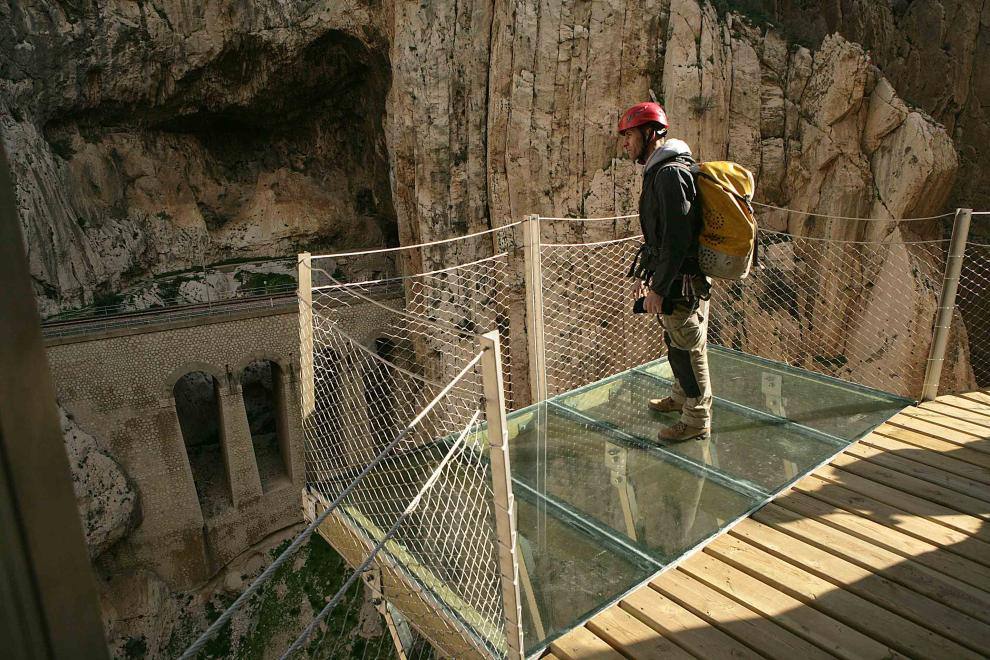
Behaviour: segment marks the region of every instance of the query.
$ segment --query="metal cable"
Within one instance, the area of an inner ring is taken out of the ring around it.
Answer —
[[[328,603],[312,620],[280,658],[284,660],[290,657],[304,645],[316,627],[334,608],[352,584],[368,567],[374,560],[378,553],[384,546],[398,531],[401,524],[419,505],[424,495],[438,480],[441,472],[464,441],[469,431],[476,424],[481,410],[475,412],[471,419],[423,486],[384,536],[375,546],[362,564],[356,569]],[[325,518],[328,513],[324,512],[319,518]]]
[[[460,236],[428,242],[390,248],[386,248],[340,253],[317,255],[311,255],[312,259],[338,258],[390,252],[394,252],[426,247],[449,243],[474,238],[508,229],[521,224],[522,220],[486,230]]]
[[[455,378],[438,394],[427,405],[353,480],[338,496],[290,545],[218,618],[180,657],[180,660],[193,658],[224,625],[229,622],[243,604],[261,588],[267,581],[298,549],[355,488],[362,479],[383,460],[403,440],[408,436],[417,425],[429,412],[482,357],[480,353],[467,364]]]
[[[823,218],[867,222],[895,222],[918,221],[929,221],[953,216],[955,212],[945,213],[940,215],[923,217],[899,218],[868,218],[831,215],[807,211],[803,211],[752,201],[751,205],[796,214]]]

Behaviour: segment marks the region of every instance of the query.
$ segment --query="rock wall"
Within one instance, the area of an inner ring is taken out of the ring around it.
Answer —
[[[990,143],[990,114],[986,109],[990,91],[990,4],[983,0],[742,0],[723,4],[746,10],[759,22],[773,21],[793,39],[816,48],[827,35],[838,32],[850,41],[861,44],[908,105],[923,110],[944,126],[954,142],[960,162],[960,172],[948,201],[949,207],[966,206],[979,209],[990,208],[990,157],[984,147]]]
[[[82,521],[87,548],[91,559],[96,559],[140,524],[142,516],[139,494],[117,461],[112,457],[107,449],[91,435],[82,430],[72,417],[60,406],[60,420],[71,471],[74,490]]]
[[[32,272],[44,312],[84,302],[152,275],[230,257],[287,255],[308,248],[395,244],[396,234],[382,124],[389,72],[381,10],[360,2],[290,3],[275,2],[202,5],[166,0],[137,3],[125,0],[77,3],[30,0],[0,7],[0,126],[11,157]]]
[[[659,0],[645,3],[521,0],[490,5],[419,8],[399,21],[392,51],[393,87],[389,100],[388,142],[396,146],[394,192],[402,239],[431,240],[462,232],[488,228],[484,217],[467,200],[486,202],[491,226],[501,226],[531,213],[592,217],[635,213],[640,181],[632,164],[620,158],[614,127],[622,109],[654,92],[669,112],[672,136],[685,139],[702,159],[732,158],[757,173],[757,200],[819,214],[878,218],[881,222],[830,221],[807,214],[760,213],[762,226],[794,235],[891,242],[941,238],[945,221],[896,225],[881,220],[939,214],[950,196],[959,160],[947,130],[922,111],[910,109],[862,47],[838,35],[828,36],[815,51],[789,42],[785,34],[694,0]],[[857,355],[836,374],[911,394],[923,371],[940,267],[937,256],[899,252],[821,258],[800,294],[809,302],[795,319],[774,313],[776,326],[739,344],[739,330],[726,329],[725,342],[749,350],[785,333],[797,347],[774,356],[815,368],[814,356]],[[613,237],[612,223],[548,226],[543,239],[560,242]],[[487,247],[466,256],[438,250],[430,267],[487,253]],[[485,138],[488,187],[481,189],[479,137]],[[425,56],[411,44],[449,43],[448,49],[428,48]],[[469,64],[487,57],[487,79]],[[869,316],[850,322],[847,313],[857,305]],[[487,106],[487,130],[478,129],[478,112]],[[777,305],[761,290],[754,306]],[[841,289],[849,303],[829,305]],[[870,289],[880,276],[893,287]],[[513,345],[514,360],[525,352],[525,345]],[[518,307],[511,320],[518,326],[523,318]],[[911,375],[902,383],[894,374],[901,370]],[[413,125],[429,126],[409,137]]]
[[[147,276],[228,256],[270,256],[323,245],[337,248],[426,241],[505,224],[533,212],[549,215],[609,215],[634,210],[639,180],[631,163],[620,159],[613,128],[622,108],[655,92],[670,112],[673,135],[686,139],[703,159],[731,157],[758,171],[760,199],[803,209],[847,215],[903,215],[943,209],[958,162],[946,131],[899,99],[897,81],[882,76],[865,50],[840,36],[819,40],[814,51],[790,45],[790,29],[774,30],[696,0],[607,1],[527,0],[456,3],[259,3],[221,8],[192,8],[166,0],[137,3],[111,0],[80,5],[34,0],[10,6],[0,41],[0,121],[13,161],[33,272],[43,308],[49,311],[120,289]],[[977,14],[962,5],[942,16],[940,40],[974,44],[957,58],[927,58],[946,74],[921,76],[946,100],[937,114],[970,107],[985,32]],[[827,26],[874,39],[887,56],[923,26],[926,13],[913,9],[898,13],[881,3],[876,10],[823,12]],[[414,267],[432,268],[492,251],[482,240],[465,248],[449,246],[412,255]],[[915,80],[926,45],[890,62],[896,76]],[[800,232],[805,219],[777,218],[774,227]],[[851,224],[831,232],[861,234],[867,229]],[[751,9],[757,0],[716,5]],[[569,227],[567,239],[596,229]],[[908,148],[921,149],[905,164],[900,156]],[[786,19],[793,6],[774,6]],[[967,31],[949,35],[964,20]]]

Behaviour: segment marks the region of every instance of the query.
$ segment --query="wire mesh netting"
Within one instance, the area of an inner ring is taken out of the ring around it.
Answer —
[[[477,351],[476,335],[496,329],[502,341],[504,395],[508,409],[514,408],[513,362],[510,338],[510,273],[508,252],[503,251],[490,256],[446,268],[396,277],[348,282],[342,279],[342,259],[336,256],[313,258],[313,309],[332,310],[335,318],[346,319],[351,333],[358,332],[360,339],[386,361],[437,382],[447,382],[458,370],[457,364]]]
[[[307,485],[323,505],[338,496],[391,443],[397,443],[348,493],[327,532],[320,530],[354,567],[379,543],[386,541],[374,561],[389,589],[387,599],[414,628],[449,657],[505,655],[504,621],[494,519],[492,480],[487,453],[478,335],[493,330],[509,338],[507,254],[503,252],[452,267],[394,278],[345,282],[339,257],[312,258],[312,372],[314,397],[305,422]],[[506,406],[512,399],[509,341],[503,341],[503,375]],[[393,537],[386,539],[387,531],[397,524]]]
[[[744,281],[717,284],[713,291],[710,342],[903,396],[917,396],[921,390],[941,283],[948,241],[857,242],[794,236],[778,232],[760,230],[760,266]]]
[[[547,388],[548,396],[554,396],[659,357],[664,351],[660,328],[655,316],[631,314],[634,297],[631,280],[625,275],[639,246],[640,236],[586,244],[542,244],[541,249],[543,276],[543,315]]]
[[[916,241],[902,239],[899,231],[873,242],[799,236],[762,229],[758,233],[760,264],[745,281],[733,282],[715,281],[712,294],[709,342],[907,397],[920,395],[949,240]],[[606,241],[542,244],[544,330],[548,391],[552,396],[658,357],[663,352],[662,331],[654,316],[630,314],[634,296],[626,273],[641,239],[636,235]]]
[[[990,387],[990,294],[990,241],[977,233],[966,245],[957,291],[956,302],[944,365],[939,385],[939,394],[966,392]]]

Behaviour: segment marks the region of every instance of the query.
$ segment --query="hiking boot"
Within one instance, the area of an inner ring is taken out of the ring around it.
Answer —
[[[679,412],[683,406],[683,402],[677,402],[670,396],[660,399],[650,399],[648,405],[651,410],[662,413],[675,412]]]
[[[694,439],[700,439],[709,437],[710,433],[710,429],[706,428],[701,428],[688,426],[682,422],[679,421],[660,430],[658,434],[658,438],[661,442],[672,443],[682,442]]]

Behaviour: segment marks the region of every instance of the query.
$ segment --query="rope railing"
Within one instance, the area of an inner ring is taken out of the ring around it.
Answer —
[[[322,268],[314,267],[314,272],[320,272],[333,282],[333,284],[314,286],[311,290],[316,291],[345,287],[370,286],[404,281],[448,272],[449,268],[438,269],[385,278],[352,282],[335,279]],[[506,252],[501,252],[494,255],[457,265],[458,269],[485,263],[508,256]]]
[[[511,228],[520,225],[520,221],[464,235],[421,243],[410,244],[401,246],[337,253],[331,253],[319,255],[312,255],[312,259],[340,258],[385,253],[391,253],[423,248],[463,241],[500,232]]]
[[[754,201],[750,203],[756,207],[760,207],[793,214],[828,219],[856,221],[857,222],[879,222],[894,223],[921,221],[929,221],[953,217],[954,213],[950,212],[932,216],[913,217],[903,218],[882,218],[850,216],[844,216],[797,210]]]
[[[638,214],[628,214],[628,215],[588,218],[564,217],[554,217],[540,216],[539,220],[556,221],[587,222],[608,221],[629,219],[638,217]]]
[[[879,222],[894,223],[937,220],[952,217],[955,213],[949,212],[937,215],[902,218],[880,218],[836,215],[800,210],[753,201],[750,203],[755,207],[765,208],[791,214],[830,219],[863,222]],[[626,219],[637,218],[638,214],[590,218],[538,216],[540,221],[553,221],[588,222],[621,220]],[[990,212],[974,212],[973,215],[981,215],[990,214]]]

